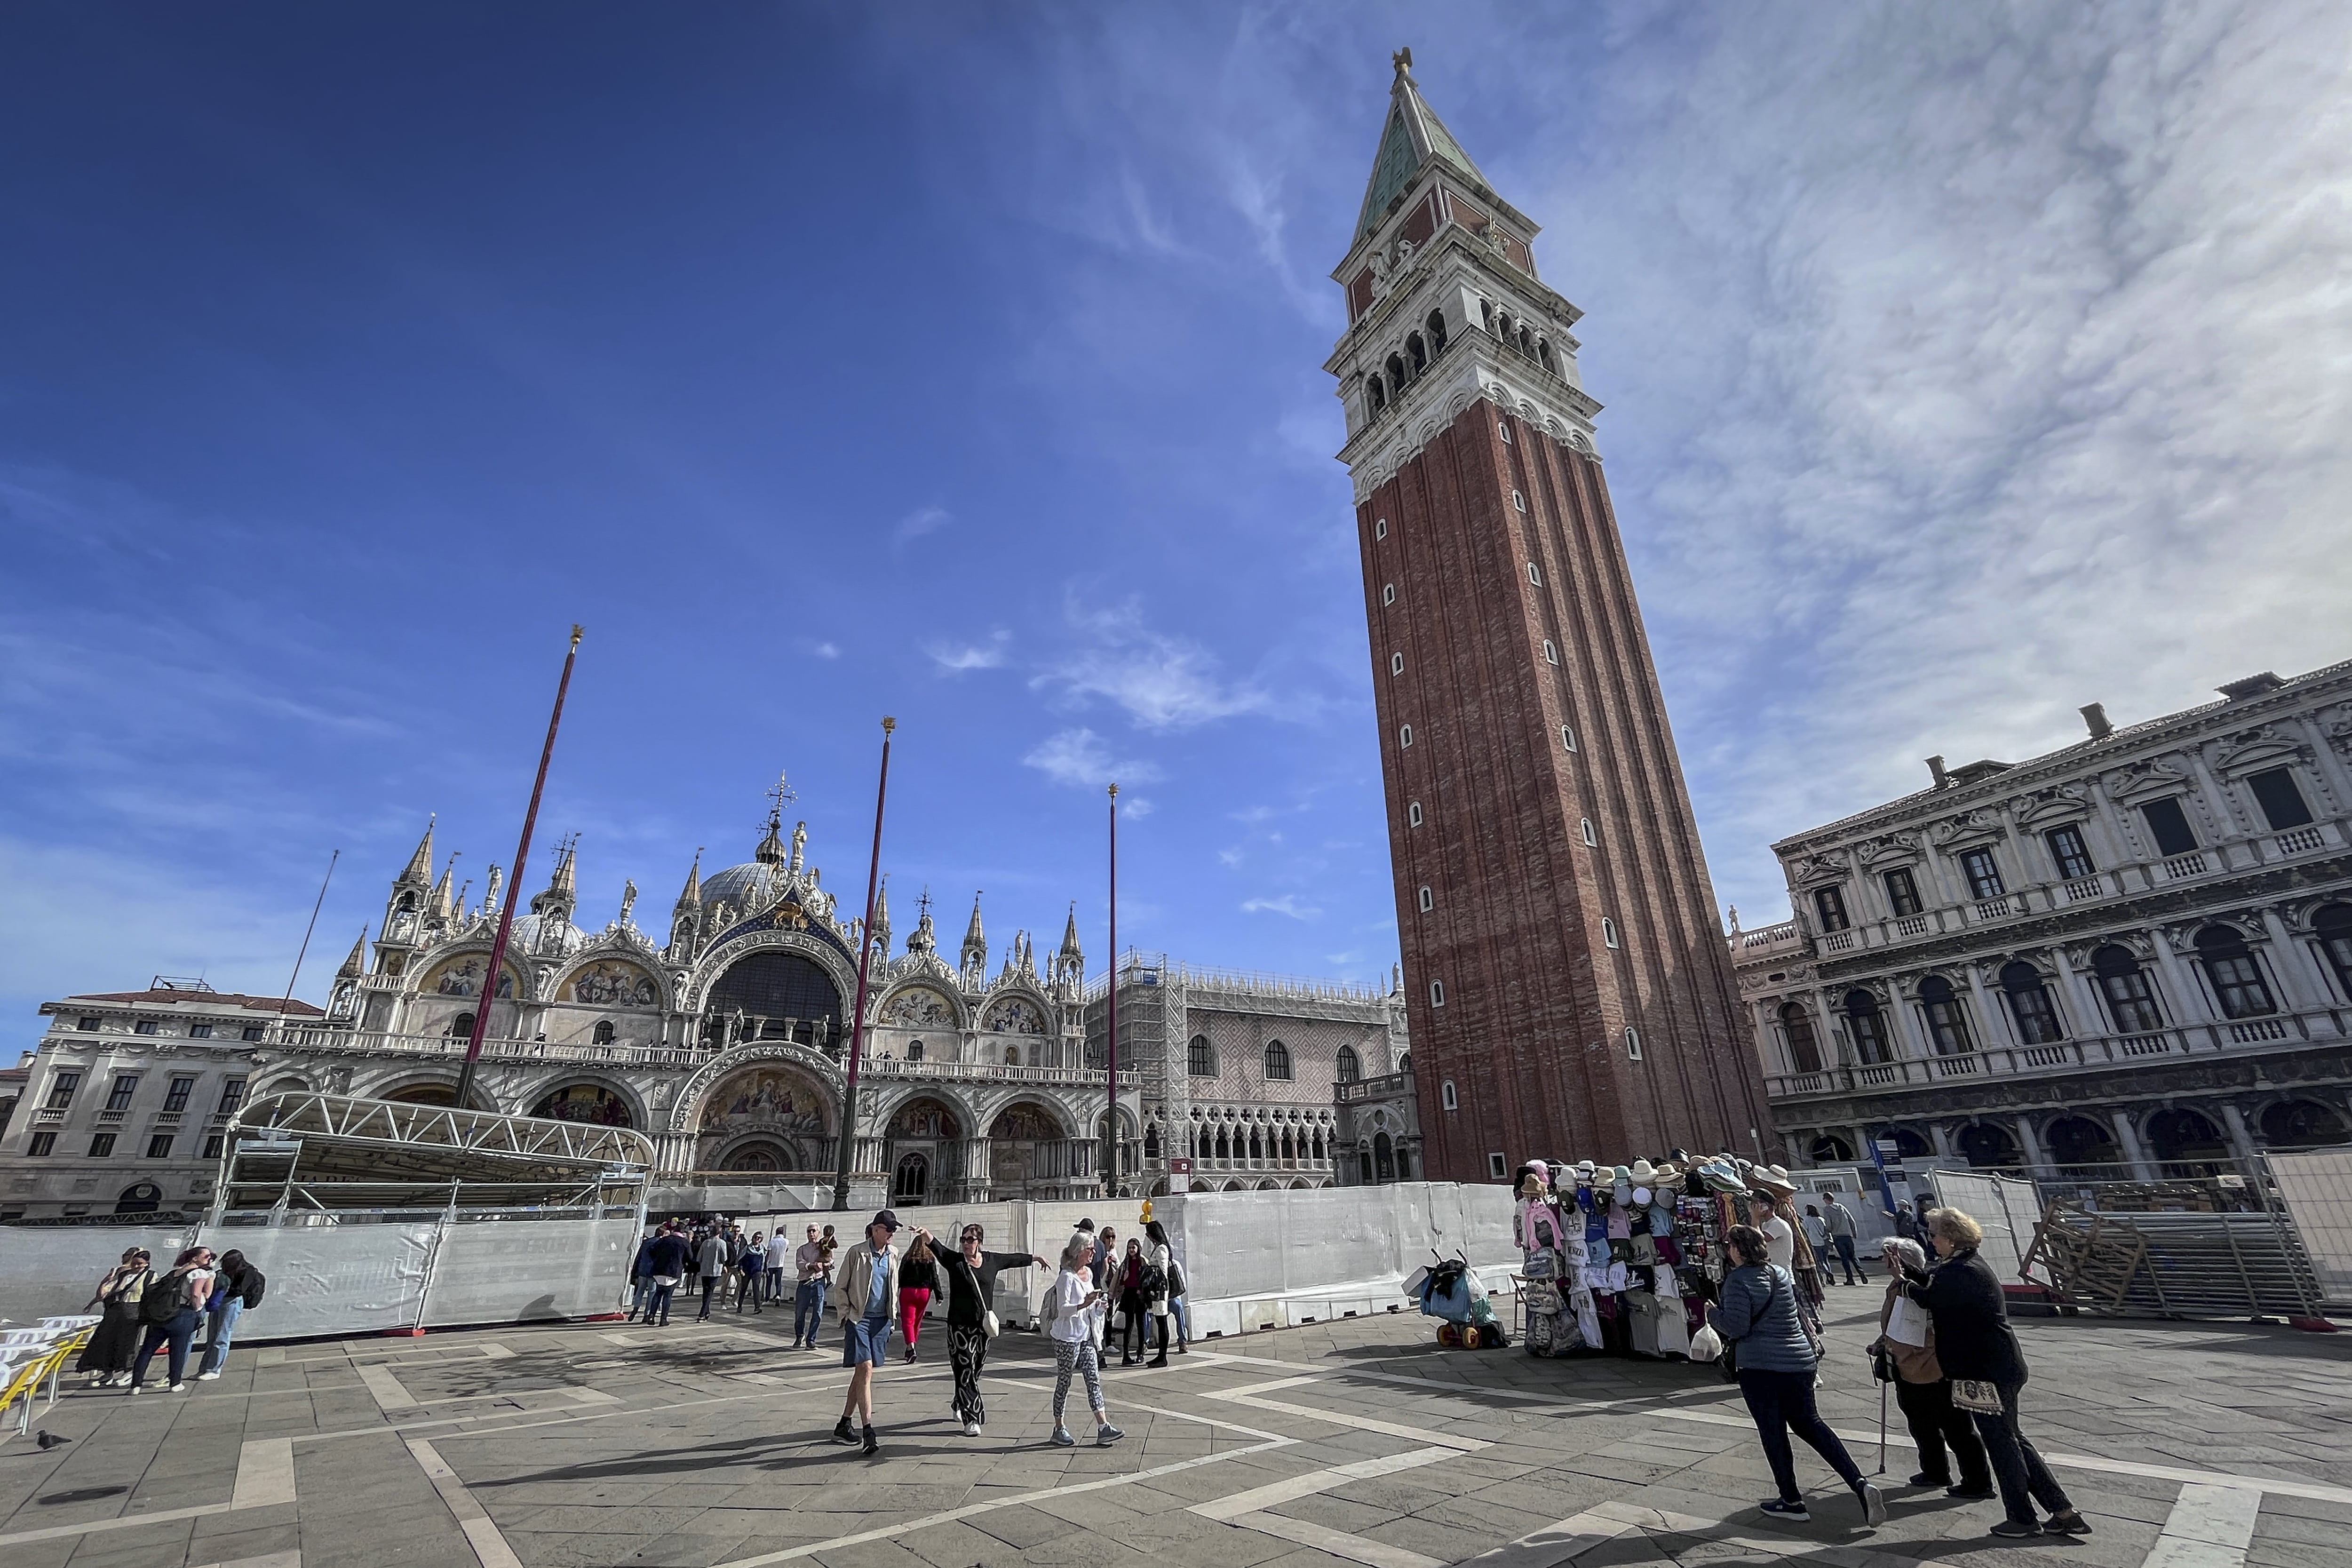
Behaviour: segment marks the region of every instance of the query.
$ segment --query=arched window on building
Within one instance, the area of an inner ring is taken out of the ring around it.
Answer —
[[[2105,1126],[2085,1116],[2066,1116],[2051,1122],[2043,1131],[2043,1140],[2054,1162],[2064,1166],[2105,1165],[2119,1163],[2123,1155]]]
[[[1254,1124],[1250,1127],[1248,1142],[1249,1158],[1255,1161],[1262,1160],[1265,1157],[1261,1128]]]
[[[2334,903],[2320,908],[2313,916],[2313,929],[2322,953],[2333,973],[2340,994],[2352,1001],[2352,904]]]
[[[1426,369],[1429,360],[1426,345],[1419,332],[1409,335],[1406,341],[1406,349],[1412,374],[1417,377]]]
[[[610,1020],[600,1020],[594,1026],[592,1032],[592,1042],[597,1045],[608,1045],[614,1042],[615,1036],[615,1027]]]
[[[1833,1163],[1853,1160],[1854,1156],[1851,1146],[1844,1139],[1833,1134],[1824,1134],[1811,1141],[1810,1152],[1816,1163]]]
[[[1822,1059],[1816,1034],[1809,1015],[1801,1004],[1790,1002],[1783,1005],[1780,1010],[1780,1018],[1787,1041],[1793,1070],[1801,1073],[1814,1073],[1822,1070]]]
[[[1961,1129],[1957,1140],[1958,1147],[1971,1166],[1979,1168],[2007,1168],[2022,1164],[2022,1156],[2015,1138],[2008,1130],[1989,1122],[1977,1122]]]
[[[1337,1054],[1336,1075],[1337,1081],[1342,1083],[1352,1083],[1360,1080],[1361,1077],[1360,1062],[1357,1053],[1351,1047],[1342,1045]]]
[[[1160,1153],[1160,1141],[1159,1125],[1155,1122],[1147,1125],[1144,1137],[1144,1154],[1146,1158],[1155,1160],[1159,1158]]]
[[[1973,1049],[1965,1012],[1949,982],[1937,974],[1924,977],[1918,984],[1918,996],[1935,1048],[1939,1055],[1962,1055]]]
[[[1359,1153],[1360,1179],[1360,1184],[1369,1185],[1374,1184],[1374,1162],[1372,1153],[1368,1150],[1360,1150]]]
[[[1365,380],[1368,413],[1375,416],[1385,410],[1387,404],[1386,389],[1382,378],[1375,373]]]
[[[2029,1046],[2052,1043],[2063,1039],[2063,1031],[2041,973],[2031,963],[2019,959],[2004,966],[1999,977],[2013,1017],[2021,1044]]]
[[[1396,1069],[1400,1074],[1410,1075],[1412,1071],[1412,1065],[1410,1052],[1400,1054],[1397,1064]]]
[[[1290,1057],[1286,1047],[1280,1040],[1268,1042],[1265,1049],[1265,1077],[1270,1080],[1289,1080],[1292,1076]]]
[[[2237,929],[2221,923],[2203,928],[2194,941],[2218,1003],[2225,1017],[2232,1020],[2268,1016],[2277,1009],[2254,954]]]
[[[1220,1160],[1226,1160],[1232,1157],[1227,1127],[1221,1122],[1216,1129],[1214,1138],[1214,1157]]]
[[[1388,1132],[1382,1131],[1375,1136],[1373,1160],[1378,1181],[1384,1184],[1393,1182],[1396,1178],[1393,1142]]]
[[[1205,1035],[1194,1035],[1188,1043],[1188,1075],[1193,1077],[1215,1077],[1217,1070],[1214,1050]]]
[[[919,1062],[925,1059],[925,1042],[917,1038],[909,1043],[907,1053],[907,1059]]]
[[[452,1020],[447,1030],[449,1037],[470,1039],[477,1019],[475,1014],[469,1012],[457,1014]]]
[[[2220,1173],[2231,1158],[2221,1131],[2209,1119],[2196,1110],[2176,1107],[2149,1115],[2145,1127],[2146,1142],[2158,1161],[2166,1166],[2190,1165],[2199,1168],[2184,1171],[2168,1168],[2158,1173],[2167,1179],[2193,1178]]]
[[[2149,980],[2131,951],[2113,943],[2100,947],[2091,955],[2094,974],[2116,1031],[2125,1035],[2143,1035],[2161,1029],[2164,1022]]]
[[[1848,1031],[1858,1063],[1869,1065],[1889,1062],[1895,1059],[1885,1016],[1874,994],[1866,989],[1857,988],[1847,993],[1843,1004]]]
[[[1403,360],[1399,354],[1391,354],[1387,360],[1385,366],[1392,389],[1401,393],[1408,382],[1407,369]]]
[[[2344,1114],[2324,1104],[2311,1100],[2293,1100],[2266,1107],[2258,1121],[2264,1144],[2273,1147],[2305,1147],[2335,1145],[2352,1141]]]
[[[1433,357],[1443,353],[1448,342],[1448,333],[1443,310],[1432,310],[1424,322],[1429,338],[1431,351]]]

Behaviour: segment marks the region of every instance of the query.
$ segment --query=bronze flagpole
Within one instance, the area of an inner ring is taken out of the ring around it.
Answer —
[[[832,1209],[836,1212],[847,1211],[855,1135],[856,1097],[868,984],[868,967],[873,947],[873,930],[891,740],[896,720],[887,716],[881,721],[884,733],[867,893],[859,935],[860,949],[836,1159],[836,1181]]]
[[[515,859],[491,952],[456,1092],[455,1107],[466,1109],[497,994],[510,937],[513,910],[521,895],[529,850],[583,629],[574,624]]]

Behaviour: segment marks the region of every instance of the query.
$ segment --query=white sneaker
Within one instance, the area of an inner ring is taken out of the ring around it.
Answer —
[[[167,1392],[177,1394],[184,1394],[189,1391],[185,1383],[174,1383],[168,1385]]]
[[[962,1434],[969,1437],[976,1437],[982,1436],[982,1428],[978,1423],[968,1421],[963,1424]]]
[[[132,1395],[138,1395],[146,1392],[146,1385],[133,1382],[130,1386],[129,1392]]]
[[[210,1381],[218,1379],[221,1374],[218,1371],[207,1371],[200,1373],[197,1376],[197,1381]]]

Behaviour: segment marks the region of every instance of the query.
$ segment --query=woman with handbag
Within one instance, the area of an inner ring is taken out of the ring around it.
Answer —
[[[1904,1268],[1926,1269],[1925,1255],[1915,1241],[1890,1237],[1886,1243],[1885,1258],[1890,1278],[1880,1313],[1882,1334],[1870,1348],[1881,1366],[1881,1382],[1893,1382],[1897,1402],[1920,1456],[1920,1471],[1910,1478],[1910,1485],[1944,1487],[1955,1498],[1981,1499],[1995,1495],[1985,1450],[1969,1416],[1951,1405],[1951,1384],[1937,1358],[1933,1323],[1926,1309],[1907,1298]],[[1959,1480],[1954,1483],[1951,1461],[1957,1459]]]
[[[102,1387],[129,1382],[131,1363],[138,1351],[141,1333],[140,1304],[146,1286],[152,1282],[152,1258],[148,1249],[133,1247],[125,1251],[118,1266],[100,1280],[90,1304],[101,1308],[101,1321],[77,1363],[77,1371],[93,1374],[90,1386]]]
[[[1185,1283],[1181,1270],[1175,1259],[1163,1223],[1156,1219],[1146,1223],[1145,1231],[1150,1243],[1152,1264],[1160,1271],[1163,1289],[1153,1309],[1160,1331],[1160,1352],[1152,1365],[1165,1366],[1171,1326],[1174,1331],[1178,1354],[1188,1353],[1189,1332],[1184,1309]]]
[[[1125,1255],[1114,1262],[1118,1281],[1115,1296],[1121,1317],[1122,1366],[1132,1366],[1142,1358],[1140,1352],[1150,1348],[1150,1332],[1147,1323],[1151,1300],[1147,1286],[1148,1266],[1139,1239],[1131,1238],[1127,1242]]]
[[[990,1341],[1000,1329],[996,1314],[989,1306],[999,1273],[1005,1269],[1048,1266],[1045,1258],[1032,1255],[989,1252],[983,1249],[984,1232],[981,1225],[968,1224],[961,1231],[959,1249],[950,1251],[929,1246],[933,1239],[927,1231],[917,1231],[917,1241],[933,1252],[949,1292],[947,1327],[953,1386],[952,1406],[966,1436],[979,1436],[987,1417],[979,1384]]]
[[[1790,1434],[1792,1430],[1840,1475],[1860,1502],[1869,1525],[1884,1523],[1886,1514],[1883,1494],[1864,1478],[1834,1432],[1822,1420],[1815,1408],[1813,1388],[1822,1351],[1800,1318],[1794,1280],[1787,1269],[1771,1261],[1768,1238],[1753,1226],[1735,1226],[1726,1237],[1732,1268],[1722,1281],[1719,1304],[1708,1310],[1708,1321],[1724,1341],[1727,1370],[1735,1373],[1778,1487],[1778,1496],[1759,1505],[1767,1516],[1802,1521],[1811,1518],[1795,1479]]]
[[[1969,1415],[1989,1455],[2007,1516],[1991,1532],[2006,1538],[2029,1537],[2050,1531],[2081,1534],[2090,1530],[2019,1426],[2019,1398],[2027,1378],[2026,1363],[2006,1315],[2005,1294],[1992,1267],[1979,1255],[1982,1228],[1965,1212],[1940,1206],[1933,1214],[1930,1237],[1940,1261],[1931,1269],[1902,1265],[1908,1296],[1929,1311],[1935,1331],[1937,1360],[1952,1384],[1952,1403]],[[2036,1520],[2032,1505],[2037,1501],[2053,1515],[2046,1527]]]

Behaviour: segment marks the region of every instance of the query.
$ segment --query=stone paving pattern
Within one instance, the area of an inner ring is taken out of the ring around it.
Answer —
[[[237,1350],[226,1377],[182,1395],[72,1390],[36,1425],[74,1441],[47,1451],[13,1436],[0,1450],[0,1564],[362,1568],[397,1563],[543,1568],[810,1562],[835,1568],[881,1564],[1425,1568],[1496,1552],[1482,1568],[1801,1562],[1845,1568],[1921,1563],[2102,1568],[2352,1568],[2352,1338],[2262,1326],[2040,1319],[2019,1323],[2032,1366],[2026,1420],[2042,1450],[2151,1470],[2058,1467],[2095,1534],[2011,1543],[1984,1534],[2000,1510],[1903,1487],[1915,1459],[1890,1409],[1890,1521],[1874,1531],[1824,1466],[1798,1447],[1814,1521],[1769,1524],[1752,1508],[1771,1483],[1738,1394],[1701,1366],[1439,1350],[1429,1320],[1404,1313],[1208,1342],[1165,1371],[1110,1370],[1111,1410],[1129,1436],[1111,1449],[1049,1446],[1052,1363],[1038,1337],[1006,1335],[992,1354],[986,1436],[964,1439],[949,1416],[945,1357],[887,1368],[877,1382],[885,1453],[872,1461],[828,1441],[845,1382],[837,1350],[793,1352],[786,1313],[709,1324],[548,1326]],[[1875,1289],[1832,1290],[1823,1408],[1867,1471],[1875,1465],[1878,1394],[1859,1348],[1874,1331]],[[2198,1482],[2221,1482],[2253,1527],[2217,1544],[2194,1542]]]

